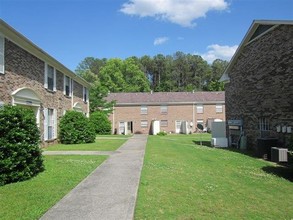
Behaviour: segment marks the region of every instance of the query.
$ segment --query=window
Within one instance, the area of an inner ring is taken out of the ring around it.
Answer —
[[[65,75],[64,76],[64,95],[71,97],[72,91],[72,82],[71,78]]]
[[[221,104],[217,104],[216,107],[216,113],[222,113],[223,111],[223,105]]]
[[[45,82],[44,87],[49,90],[54,91],[56,91],[56,72],[55,68],[47,64],[45,66]]]
[[[0,73],[4,74],[4,49],[5,39],[4,37],[0,35]]]
[[[147,128],[148,126],[148,121],[146,120],[141,120],[141,128]]]
[[[148,110],[147,106],[141,106],[141,114],[147,114]]]
[[[168,107],[166,105],[162,105],[161,108],[161,114],[167,114],[168,112]]]
[[[202,114],[204,112],[204,108],[203,105],[197,105],[197,113]]]
[[[52,140],[57,138],[57,113],[56,109],[45,108],[44,111],[44,117],[45,115],[44,124],[44,140]]]
[[[162,127],[167,127],[168,125],[168,120],[161,120],[160,125]]]
[[[267,118],[263,117],[261,118],[259,118],[259,130],[262,131],[269,131],[269,120]]]
[[[88,102],[89,92],[88,94],[88,89],[85,87],[83,87],[83,100],[86,104]]]

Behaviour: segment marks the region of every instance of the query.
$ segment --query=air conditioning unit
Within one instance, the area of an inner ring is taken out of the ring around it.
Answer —
[[[211,141],[211,145],[214,147],[228,147],[228,142],[227,138],[212,138]]]
[[[271,150],[271,161],[276,162],[288,162],[288,149],[284,148],[280,148],[272,147]]]

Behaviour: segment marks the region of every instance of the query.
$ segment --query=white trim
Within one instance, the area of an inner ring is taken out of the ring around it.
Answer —
[[[53,73],[53,91],[56,92],[57,91],[56,88],[56,69],[57,68],[53,67],[54,72]]]
[[[223,113],[223,105],[221,104],[216,104],[216,113]]]
[[[141,107],[140,114],[143,115],[147,115],[148,113],[148,106],[146,105],[142,105]]]
[[[57,109],[53,109],[53,127],[54,125],[53,130],[53,139],[56,139],[57,137]]]
[[[141,128],[148,128],[148,120],[143,119],[143,120],[140,121]]]
[[[47,63],[45,63],[45,67],[44,82],[44,87],[50,91],[54,91],[55,93],[56,89],[56,68],[53,66]],[[48,67],[49,65],[52,69],[53,67],[53,90],[48,88]]]
[[[196,109],[197,107],[197,114],[203,114],[204,112],[204,105],[200,104],[197,104]]]
[[[47,70],[47,63],[45,63],[44,74],[44,88],[47,89],[48,89],[48,83]]]
[[[74,110],[78,112],[85,113],[83,110],[82,106],[79,102],[76,102],[75,104],[74,102],[73,109]]]
[[[64,74],[62,75],[64,75],[63,80],[63,94],[67,96],[70,97],[72,96],[72,79],[68,76]],[[68,96],[66,93],[66,90],[67,78],[69,79],[68,84],[69,82],[68,86],[69,88],[69,92]]]
[[[280,25],[264,24],[259,24],[251,35],[247,40],[248,40],[244,45],[244,47],[250,44],[260,38],[264,35],[271,31],[280,26]],[[260,25],[272,25],[272,27],[271,27],[257,36],[250,40],[250,39],[253,35],[257,29]]]
[[[160,113],[163,114],[168,114],[168,105],[161,105],[160,108]]]
[[[230,81],[229,74],[230,71],[233,67],[238,58],[245,47],[245,46],[249,44],[255,40],[258,39],[269,32],[273,30],[280,25],[293,25],[293,20],[254,20],[250,26],[244,37],[238,47],[225,70],[220,80],[222,82],[228,82]],[[260,25],[275,25],[266,31],[255,38],[251,40],[250,39]]]
[[[62,64],[39,47],[32,42],[1,19],[0,20],[0,29],[3,35],[5,35],[5,38],[12,42],[21,48],[27,51],[41,60],[45,63],[47,62],[52,64],[60,71],[66,73],[66,75],[70,76],[76,80],[76,81],[85,86],[89,87],[92,85],[85,80],[81,77],[77,76],[77,75]]]
[[[44,108],[44,141],[47,141],[48,139],[48,108]]]
[[[5,56],[4,58],[5,52],[5,40],[4,36],[0,34],[0,74],[4,74],[5,72]]]
[[[83,86],[83,100],[86,104],[89,100],[89,92],[88,88]],[[86,98],[85,100],[85,96],[86,94]]]
[[[41,103],[41,100],[37,93],[33,90],[29,88],[25,87],[15,90],[11,95],[12,97],[12,105],[18,104],[32,106],[37,106],[39,107]]]

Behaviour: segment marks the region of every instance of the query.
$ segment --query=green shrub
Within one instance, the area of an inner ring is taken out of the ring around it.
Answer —
[[[95,130],[96,134],[104,135],[105,134],[111,134],[111,123],[106,113],[99,111],[95,111],[97,112],[92,113],[90,117],[90,120]]]
[[[156,134],[159,136],[166,136],[168,134],[164,131],[161,131]]]
[[[67,111],[65,115],[61,118],[59,128],[59,138],[61,143],[66,144],[72,144],[89,143],[93,143],[95,140],[95,133],[94,129],[89,120],[86,116],[79,112],[73,111]]]
[[[39,146],[40,140],[40,133],[36,123],[36,119],[33,110],[28,109],[17,106],[4,106],[4,108],[0,110],[0,179],[0,185],[29,179],[44,170],[42,153]]]

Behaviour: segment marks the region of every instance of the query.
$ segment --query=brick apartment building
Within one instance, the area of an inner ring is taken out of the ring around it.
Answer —
[[[151,133],[152,125],[152,121],[159,121],[160,131],[163,131],[175,133],[190,133],[197,131],[197,124],[201,124],[205,127],[209,126],[209,121],[216,120],[214,119],[225,121],[225,109],[224,92],[153,92],[148,93],[110,93],[107,98],[108,101],[116,100],[113,112],[109,118],[111,120],[113,132],[118,134],[127,133],[142,133],[146,134]],[[187,130],[183,129],[183,123]]]
[[[63,115],[66,110],[74,109],[88,115],[89,113],[88,90],[90,86],[86,81],[79,77],[22,35],[2,20],[0,20],[0,105],[6,104],[17,105],[33,109],[36,116],[36,120],[41,132],[43,144],[45,145],[50,142],[55,142],[57,138],[57,127],[59,119]]]
[[[222,81],[227,81],[225,86],[226,106],[226,116],[228,124],[234,120],[242,121],[244,134],[247,138],[247,147],[256,149],[258,144],[258,140],[265,139],[269,140],[274,138],[278,138],[278,147],[288,146],[290,137],[292,136],[293,116],[293,21],[276,21],[256,20],[252,24],[222,77]],[[230,136],[236,131],[228,130],[228,136]]]

